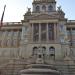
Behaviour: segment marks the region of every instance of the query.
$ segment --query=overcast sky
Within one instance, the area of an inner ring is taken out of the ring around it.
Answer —
[[[3,10],[5,3],[6,5],[6,9],[4,19],[5,22],[17,22],[22,20],[23,18],[23,16],[27,10],[27,7],[31,7],[32,9],[32,1],[34,0],[0,0],[0,19],[3,11]],[[66,14],[66,18],[73,20],[75,20],[75,0],[56,0],[57,2],[57,6],[61,5],[62,9],[65,13]]]

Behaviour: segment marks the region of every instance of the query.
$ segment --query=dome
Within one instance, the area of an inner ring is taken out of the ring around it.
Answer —
[[[53,2],[57,2],[54,0],[33,0],[33,2],[48,2],[52,3]]]

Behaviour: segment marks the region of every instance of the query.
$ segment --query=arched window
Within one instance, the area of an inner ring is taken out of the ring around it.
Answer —
[[[38,6],[36,6],[36,12],[39,12],[40,11],[40,7]]]
[[[49,12],[53,10],[53,8],[51,4],[50,6],[49,4],[48,9]]]
[[[55,48],[54,47],[50,47],[49,50],[49,55],[51,59],[55,59]]]
[[[46,11],[46,6],[44,4],[42,7],[43,12],[44,11]]]
[[[37,47],[34,47],[32,53],[33,57],[35,55],[37,55]]]

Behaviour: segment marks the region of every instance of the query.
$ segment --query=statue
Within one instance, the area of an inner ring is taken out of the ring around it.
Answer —
[[[31,8],[27,8],[29,7],[26,8],[28,9],[25,15],[28,16],[32,15],[31,14]]]
[[[31,8],[28,8],[28,12],[31,12]]]
[[[63,10],[61,8],[61,6],[57,7],[58,8],[58,12],[59,11]]]

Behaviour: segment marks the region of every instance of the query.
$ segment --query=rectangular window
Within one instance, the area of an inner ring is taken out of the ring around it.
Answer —
[[[41,41],[46,41],[46,30],[47,32],[46,28],[47,30],[46,26],[47,28],[46,23],[42,23],[41,26]]]
[[[72,30],[75,30],[75,28],[72,28]]]
[[[68,31],[72,30],[70,29],[72,28],[67,28]]]
[[[38,23],[34,23],[33,26],[33,41],[36,41],[34,42],[39,41],[39,24]]]
[[[49,40],[54,40],[54,24],[53,23],[49,23],[48,26],[48,34],[49,38],[48,36]]]

